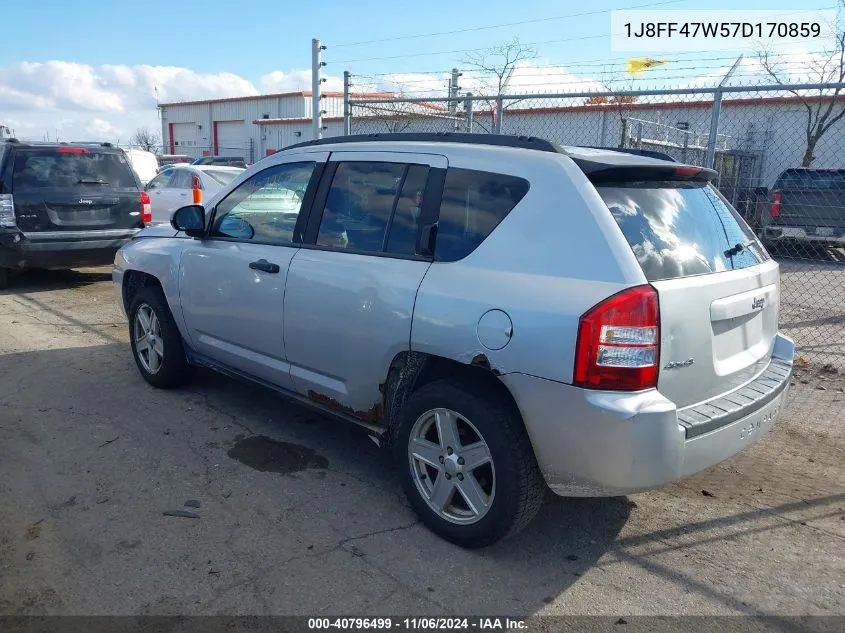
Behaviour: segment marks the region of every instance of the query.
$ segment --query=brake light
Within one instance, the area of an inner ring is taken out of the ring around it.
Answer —
[[[657,291],[648,284],[626,290],[614,295],[592,308],[580,318],[573,381],[578,386],[593,389],[633,391],[656,387],[657,383],[659,355],[659,308]]]
[[[59,153],[78,154],[84,154],[89,153],[89,149],[78,147],[58,147],[56,151]]]
[[[679,166],[675,168],[676,175],[684,177],[692,177],[697,175],[702,172],[702,167],[691,166],[687,166]]]
[[[780,191],[776,191],[773,196],[772,203],[770,209],[770,214],[772,218],[776,218],[779,216],[781,204],[781,199],[782,195]]]
[[[0,194],[0,228],[16,228],[16,218],[14,210],[14,202],[12,194]]]
[[[192,178],[192,188],[193,204],[202,204],[202,185],[199,177],[194,175]]]
[[[152,223],[151,200],[147,192],[142,191],[140,194],[140,200],[142,219],[143,224],[146,225]]]

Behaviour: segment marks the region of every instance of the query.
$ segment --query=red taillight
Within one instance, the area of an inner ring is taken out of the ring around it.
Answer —
[[[773,196],[772,203],[770,209],[770,214],[772,218],[776,218],[779,216],[781,203],[781,191],[776,191]]]
[[[580,318],[573,381],[578,386],[593,389],[634,391],[656,387],[658,372],[660,334],[658,296],[656,290],[648,284],[628,289],[610,297],[590,310]]]
[[[59,147],[55,150],[59,153],[80,154],[84,154],[89,153],[89,149],[78,147]]]
[[[144,225],[150,224],[152,222],[151,201],[150,197],[147,193],[142,191],[140,194],[140,203],[141,207],[142,221]]]

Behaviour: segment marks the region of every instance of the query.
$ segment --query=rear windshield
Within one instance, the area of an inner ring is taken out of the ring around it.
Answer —
[[[106,153],[87,149],[83,152],[58,151],[65,148],[47,148],[35,150],[20,150],[16,152],[14,165],[13,188],[31,189],[46,188],[77,188],[89,190],[98,187],[121,188],[138,188],[138,183],[126,156],[122,153]]]
[[[774,189],[811,189],[828,190],[833,189],[838,190],[845,189],[845,171],[839,170],[822,170],[802,171],[797,170],[784,172],[778,179]]]
[[[221,170],[212,170],[208,169],[203,171],[204,173],[220,184],[223,185],[227,185],[237,177],[242,172],[233,172]]]
[[[646,182],[605,185],[596,187],[633,251],[647,279],[653,281],[746,268],[764,262],[768,257],[748,227],[712,186],[692,183],[665,183]],[[730,252],[736,245],[744,245],[739,251]]]

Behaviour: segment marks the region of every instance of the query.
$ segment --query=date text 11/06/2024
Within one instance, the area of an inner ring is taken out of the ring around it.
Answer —
[[[486,617],[467,618],[463,617],[452,618],[434,617],[408,617],[400,618],[378,617],[352,617],[348,618],[308,618],[308,629],[313,630],[390,630],[410,631],[477,630],[481,631],[508,630],[522,630],[527,628],[527,623],[523,620],[518,618]]]

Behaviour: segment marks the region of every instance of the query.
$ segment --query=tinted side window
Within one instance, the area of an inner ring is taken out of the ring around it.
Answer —
[[[173,176],[168,185],[169,188],[184,189],[191,189],[192,181],[192,174],[184,169],[174,170]]]
[[[647,279],[653,281],[738,269],[756,265],[766,259],[765,251],[758,246],[753,234],[737,215],[710,186],[675,183],[643,182],[596,187],[632,249]],[[738,244],[753,242],[733,257],[727,251]]]
[[[831,190],[840,190],[845,189],[845,170],[831,170],[788,170],[781,175],[775,185],[774,189],[808,189]]]
[[[386,232],[407,165],[394,163],[374,162],[343,162],[338,164],[327,198],[317,237],[317,245],[380,253],[383,249]]]
[[[464,169],[448,168],[440,209],[435,254],[437,259],[444,261],[454,261],[464,258],[479,246],[528,192],[529,184],[525,179],[507,175]]]
[[[260,172],[241,184],[217,205],[212,230],[212,236],[229,237],[285,245],[292,243],[294,230],[304,197],[316,164],[312,162],[299,162],[273,166]]]
[[[428,177],[429,167],[420,165],[410,165],[405,176],[400,197],[396,203],[386,242],[386,252],[403,255],[412,255],[416,253],[416,249],[423,196]]]
[[[173,169],[165,169],[158,175],[149,182],[146,188],[148,190],[154,190],[163,188],[168,186],[169,183],[173,174]]]

